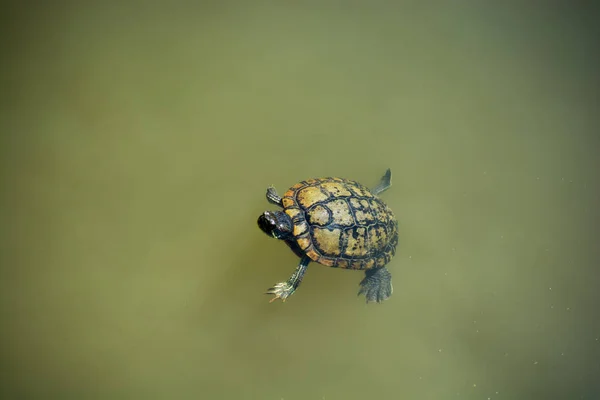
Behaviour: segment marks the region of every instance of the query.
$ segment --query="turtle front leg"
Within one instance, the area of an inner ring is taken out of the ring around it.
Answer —
[[[267,189],[266,193],[266,197],[269,203],[276,205],[283,208],[283,204],[282,199],[278,194],[276,190],[273,186],[269,186]]]
[[[294,272],[286,282],[277,283],[271,288],[269,288],[265,294],[271,294],[276,295],[268,302],[272,303],[274,300],[280,299],[285,303],[286,298],[292,295],[296,290],[302,281],[304,275],[309,264],[311,260],[308,256],[304,255],[301,260]]]

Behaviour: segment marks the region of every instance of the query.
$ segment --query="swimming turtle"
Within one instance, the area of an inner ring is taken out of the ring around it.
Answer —
[[[360,283],[358,295],[364,294],[367,302],[381,302],[389,298],[393,291],[390,272],[385,267],[395,254],[398,241],[398,224],[392,210],[377,196],[391,186],[391,170],[388,169],[377,186],[370,189],[355,181],[334,177],[310,179],[296,183],[281,198],[273,186],[267,188],[266,197],[269,202],[283,209],[275,211],[266,211],[259,216],[257,223],[261,230],[268,235],[284,241],[301,260],[294,272],[287,281],[276,284],[265,293],[275,295],[269,302],[279,299],[284,301],[296,291],[301,282],[310,262],[315,262],[326,266],[365,271],[365,277]]]

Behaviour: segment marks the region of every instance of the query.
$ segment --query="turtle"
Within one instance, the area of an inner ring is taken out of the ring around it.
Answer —
[[[273,186],[269,186],[266,191],[266,200],[282,209],[275,211],[266,211],[259,216],[257,222],[260,229],[269,236],[284,241],[301,260],[287,281],[278,283],[267,290],[264,294],[274,295],[270,302],[280,299],[284,301],[296,291],[301,283],[309,264],[313,262],[330,267],[358,270],[364,270],[365,276],[360,283],[358,295],[365,294],[366,303],[373,302],[381,303],[392,295],[393,289],[391,275],[386,266],[395,254],[398,243],[398,222],[392,210],[378,196],[391,186],[391,170],[387,169],[377,186],[370,189],[355,181],[336,177],[329,177],[304,180],[292,186],[280,197]]]

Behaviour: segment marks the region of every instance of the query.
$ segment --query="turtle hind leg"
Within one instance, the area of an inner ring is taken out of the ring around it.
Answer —
[[[393,292],[391,273],[384,267],[376,268],[365,270],[365,278],[360,283],[360,287],[358,295],[364,294],[366,298],[366,303],[373,302],[381,303],[390,297]]]
[[[382,178],[381,179],[378,185],[371,190],[373,194],[377,195],[383,192],[388,189],[391,185],[391,169],[387,168],[386,172]]]

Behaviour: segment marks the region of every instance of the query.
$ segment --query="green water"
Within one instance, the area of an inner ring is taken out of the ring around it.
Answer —
[[[200,5],[71,5],[64,1],[44,8],[8,6],[2,14],[0,239],[1,397],[9,399],[259,399],[272,400],[435,399],[596,399],[600,396],[599,240],[600,168],[599,151],[597,30],[593,12],[574,5],[533,7],[485,2],[437,3],[347,2],[259,2]],[[298,260],[285,245],[265,236],[255,224],[259,214],[270,207],[263,194],[270,183],[280,191],[308,177],[337,175],[374,185],[388,166],[393,170],[393,187],[382,196],[400,220],[400,248],[389,267],[394,277],[394,294],[386,303],[366,305],[356,294],[363,273],[330,269],[312,263],[299,290],[285,304],[269,302],[263,291],[290,276]]]

